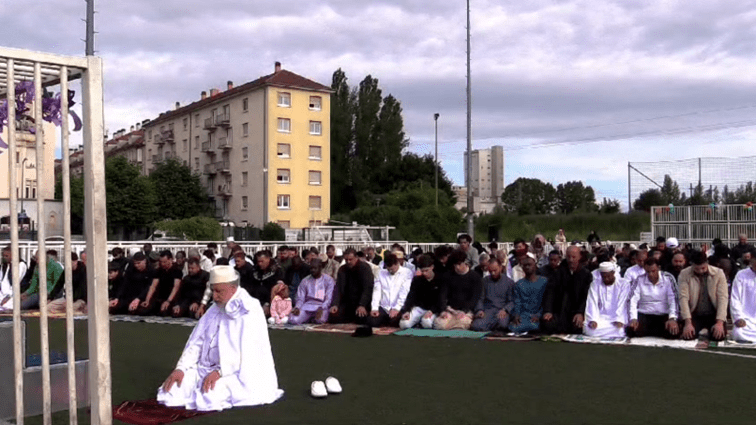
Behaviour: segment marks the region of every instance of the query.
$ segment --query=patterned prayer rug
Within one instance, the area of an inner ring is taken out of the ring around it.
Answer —
[[[580,343],[600,344],[617,345],[623,345],[628,343],[629,339],[630,338],[624,337],[600,338],[596,337],[591,337],[584,335],[553,335],[560,338],[565,341],[569,342]]]
[[[156,399],[133,401],[126,401],[113,408],[113,419],[115,419],[129,424],[140,425],[160,425],[167,424],[198,416],[216,413],[217,412],[204,412],[188,410],[181,408],[171,408],[158,403]]]
[[[362,326],[357,324],[323,324],[319,325],[315,325],[306,330],[318,332],[341,333],[346,333],[351,334],[358,328]],[[372,329],[374,335],[390,335],[396,332],[399,328],[389,327],[381,327]]]
[[[435,337],[459,338],[480,339],[487,335],[489,332],[478,332],[466,330],[439,330],[431,329],[411,328],[403,330],[394,333],[394,335],[405,336]]]

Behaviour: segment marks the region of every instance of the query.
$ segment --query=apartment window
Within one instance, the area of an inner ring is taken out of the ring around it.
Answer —
[[[309,146],[309,159],[316,160],[321,160],[322,158],[322,148],[319,146],[311,146],[313,145]]]
[[[248,98],[244,98],[242,101],[242,106],[243,112],[247,112],[248,111],[249,103]]]
[[[322,133],[322,125],[320,121],[310,121],[310,134],[315,135],[321,135]]]
[[[195,114],[194,117],[195,124],[195,128],[198,128],[200,124],[200,116],[199,114]]]
[[[309,199],[309,209],[314,210],[320,210],[321,208],[321,197],[319,196],[310,196]]]
[[[248,158],[248,146],[247,148],[246,146],[242,148],[242,158],[243,160],[247,160]]]
[[[247,210],[248,208],[248,197],[246,196],[242,196],[242,204],[241,209],[243,210]]]
[[[173,123],[169,123],[168,128],[169,131],[173,131],[174,129],[174,125]]]
[[[183,118],[183,130],[185,130],[185,132],[188,128],[188,118]]]
[[[278,195],[277,200],[277,207],[280,209],[290,209],[290,195]]]
[[[286,118],[278,118],[278,130],[279,132],[290,133],[291,131],[291,123],[290,119]]]
[[[16,163],[18,164],[20,160],[20,152],[16,152]]]
[[[277,182],[280,183],[290,183],[290,170],[288,169],[278,169],[277,172]]]
[[[199,149],[200,145],[200,138],[199,136],[195,136],[195,150]]]
[[[310,220],[309,223],[309,227],[321,226],[322,225],[322,221],[320,220]]]
[[[310,170],[309,173],[309,184],[312,185],[321,185],[321,173],[320,171],[316,171]]]
[[[278,224],[284,229],[289,229],[290,227],[290,221],[286,220],[288,221],[277,221],[277,225]]]
[[[279,143],[277,146],[277,156],[280,158],[289,158],[291,151],[290,144],[283,144]]]
[[[149,130],[148,133],[148,139],[150,139],[151,141],[152,137],[152,130]]]
[[[243,123],[242,125],[242,129],[243,137],[247,137],[249,133],[248,123]]]
[[[195,157],[195,168],[198,172],[200,167],[199,159],[198,157]]]
[[[322,98],[319,96],[310,96],[309,108],[312,110],[321,110]]]
[[[183,142],[183,150],[184,152],[188,151],[188,143],[187,139],[184,139]]]
[[[290,107],[291,105],[291,97],[290,93],[284,92],[279,92],[278,95],[278,106],[283,107]]]
[[[246,187],[248,183],[248,172],[242,172],[242,178],[241,185],[242,187]]]

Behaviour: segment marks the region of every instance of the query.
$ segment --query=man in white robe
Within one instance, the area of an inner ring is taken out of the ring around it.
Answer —
[[[13,306],[12,294],[13,286],[12,282],[13,278],[12,265],[12,250],[10,244],[2,249],[2,264],[0,268],[0,311],[8,310],[12,310]],[[27,265],[23,260],[19,259],[19,281],[24,277],[27,271]]]
[[[592,281],[586,301],[584,335],[601,338],[626,337],[625,326],[628,321],[627,309],[631,286],[627,280],[616,276],[614,265],[610,262],[604,262],[599,265],[600,279]]]
[[[266,320],[260,303],[239,286],[239,276],[232,266],[215,266],[210,273],[210,282],[212,286],[214,305],[208,309],[196,326],[175,369],[158,391],[157,400],[164,405],[202,411],[221,410],[241,406],[252,406],[273,403],[284,394],[279,388],[270,345]]]
[[[737,341],[756,343],[756,256],[752,255],[749,263],[750,267],[742,270],[737,273],[732,285],[732,291],[730,297],[730,310],[733,323],[733,328],[732,332],[733,338]]]

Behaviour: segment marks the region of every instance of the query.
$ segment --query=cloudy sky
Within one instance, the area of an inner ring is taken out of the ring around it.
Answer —
[[[752,142],[756,127],[756,1],[658,1],[510,1],[472,0],[473,148],[504,145],[506,153],[506,184],[521,176],[539,178],[556,184],[579,179],[596,188],[598,197],[610,197],[627,204],[627,162],[647,162],[708,156],[729,157],[753,155]],[[378,78],[385,94],[391,93],[402,102],[406,130],[412,152],[433,153],[433,113],[439,112],[439,146],[443,167],[456,183],[463,184],[463,153],[466,147],[465,62],[465,4],[463,0],[330,1],[192,0],[98,1],[96,48],[105,61],[105,101],[107,126],[112,132],[167,110],[177,101],[185,104],[199,99],[200,91],[224,87],[227,79],[239,84],[272,72],[274,61],[282,61],[283,67],[329,86],[333,71],[341,67],[355,85],[368,73]],[[83,52],[85,2],[66,0],[3,0],[0,4],[0,38],[5,46],[79,55]]]

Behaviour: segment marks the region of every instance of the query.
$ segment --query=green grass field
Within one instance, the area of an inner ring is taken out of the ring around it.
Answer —
[[[281,388],[287,392],[284,399],[271,406],[233,410],[186,421],[182,424],[438,424],[527,423],[654,424],[658,423],[715,424],[753,423],[756,413],[756,360],[670,349],[543,342],[506,342],[460,339],[377,336],[361,339],[342,334],[272,330],[271,339]],[[112,322],[113,404],[155,397],[156,390],[175,365],[191,329],[172,325]],[[309,382],[332,375],[340,379],[345,393],[318,401],[309,396]],[[51,349],[64,350],[64,321],[53,321],[51,327]],[[38,352],[38,325],[29,320],[29,353]],[[77,349],[85,353],[86,323],[77,323]],[[56,413],[53,423],[67,423],[67,412]],[[40,417],[26,419],[28,424],[42,423]],[[80,423],[89,423],[86,413],[82,411]]]

